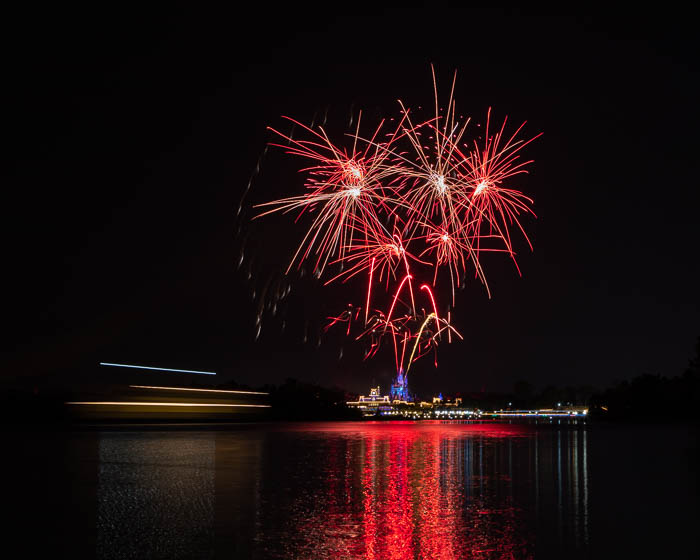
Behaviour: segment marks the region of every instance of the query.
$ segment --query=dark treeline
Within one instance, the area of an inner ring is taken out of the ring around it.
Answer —
[[[691,359],[686,370],[675,377],[668,377],[657,374],[641,374],[629,380],[620,381],[605,389],[597,389],[591,386],[565,387],[548,386],[537,392],[527,380],[518,380],[511,394],[463,394],[463,405],[485,410],[494,409],[536,409],[572,406],[586,406],[589,410],[589,417],[597,419],[622,420],[663,419],[691,419],[700,404],[700,393],[698,387],[698,379],[700,375],[700,338],[697,339],[695,357]]]
[[[700,401],[698,395],[698,371],[689,370],[682,375],[672,378],[648,374],[638,376],[629,381],[625,380],[602,392],[593,395],[590,402],[591,412],[596,418],[621,419],[639,419],[648,418],[689,419],[696,414]]]
[[[525,380],[517,380],[511,393],[464,393],[459,395],[462,399],[463,406],[483,410],[498,410],[502,409],[519,410],[527,410],[549,408],[555,408],[559,406],[587,406],[592,396],[597,391],[594,387],[586,385],[582,386],[574,386],[558,387],[551,385],[547,386],[540,391],[536,391],[533,385]]]
[[[699,380],[700,374],[700,337],[696,344],[696,354],[683,374],[670,378],[659,375],[644,374],[627,381],[622,381],[607,389],[592,396],[590,400],[591,413],[596,417],[601,417],[613,420],[655,418],[653,419],[689,419],[694,416],[700,404]]]
[[[276,386],[269,385],[262,388],[262,390],[268,392],[271,408],[271,419],[278,420],[335,420],[358,419],[362,417],[358,410],[348,408],[346,402],[351,399],[352,395],[339,388],[327,388],[289,378],[282,385]]]
[[[482,409],[535,409],[574,406],[585,406],[589,408],[589,417],[597,419],[622,420],[665,419],[691,419],[700,404],[699,378],[700,374],[700,338],[697,339],[695,357],[691,359],[686,370],[679,375],[672,377],[668,377],[657,374],[641,374],[629,380],[620,381],[605,389],[596,389],[592,386],[566,387],[560,388],[549,385],[538,393],[527,380],[516,381],[512,394],[466,394],[463,398],[464,405]]]

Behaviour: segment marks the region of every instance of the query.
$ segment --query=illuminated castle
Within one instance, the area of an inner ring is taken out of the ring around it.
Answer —
[[[404,373],[403,368],[400,368],[395,379],[391,385],[390,391],[390,395],[392,402],[398,401],[403,402],[410,402],[413,400],[409,392],[407,381],[407,377]]]
[[[370,416],[398,414],[393,405],[415,405],[413,396],[409,392],[407,378],[402,369],[400,369],[392,383],[389,395],[381,395],[380,386],[371,388],[368,396],[359,396],[358,401],[346,401],[349,407],[361,409],[363,416]]]

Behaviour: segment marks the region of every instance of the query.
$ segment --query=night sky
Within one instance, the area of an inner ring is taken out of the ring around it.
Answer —
[[[686,13],[585,13],[563,16],[527,12],[481,11],[431,3],[421,10],[346,4],[336,12],[263,5],[250,11],[120,11],[120,6],[7,13],[3,35],[3,125],[10,163],[4,167],[5,323],[10,326],[3,372],[10,377],[42,374],[57,379],[106,361],[218,371],[221,378],[258,386],[290,377],[365,392],[372,381],[388,384],[394,359],[388,352],[363,364],[361,350],[334,332],[318,340],[326,315],[361,294],[364,286],[326,288],[308,275],[281,276],[303,231],[289,216],[251,223],[252,204],[298,193],[303,186],[297,163],[277,148],[262,152],[273,138],[266,126],[285,128],[282,114],[309,123],[326,115],[330,129],[343,133],[359,108],[368,121],[398,115],[398,97],[413,107],[432,103],[431,62],[436,66],[440,90],[447,96],[453,71],[458,70],[456,98],[459,111],[482,122],[488,108],[515,124],[527,120],[526,135],[544,134],[524,154],[535,161],[528,174],[510,183],[534,198],[537,218],[523,220],[536,250],[518,245],[521,278],[506,257],[489,259],[486,265],[493,298],[474,280],[458,293],[453,319],[466,341],[441,347],[437,371],[429,358],[412,367],[412,384],[425,391],[509,390],[521,377],[536,385],[605,385],[643,373],[682,374],[700,330],[697,144],[699,90],[695,21]],[[256,317],[262,291],[268,296],[287,281],[293,289],[274,315],[266,310],[257,339]],[[252,185],[237,213],[251,176]]]

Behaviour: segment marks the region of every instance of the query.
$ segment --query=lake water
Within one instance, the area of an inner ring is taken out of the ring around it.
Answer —
[[[606,426],[578,424],[441,423],[417,422],[268,424],[228,426],[156,426],[7,436],[6,443],[14,446],[15,472],[6,479],[15,525],[8,540],[19,552],[67,550],[73,557],[124,558],[375,558],[692,558],[698,526],[695,440],[690,426]],[[28,531],[34,538],[12,539]]]

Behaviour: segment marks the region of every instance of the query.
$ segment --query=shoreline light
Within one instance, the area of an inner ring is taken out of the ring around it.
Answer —
[[[101,362],[98,364],[102,366],[117,367],[151,370],[172,372],[187,373],[199,374],[212,375],[216,375],[216,373],[214,372],[191,370],[164,368],[145,366],[127,364],[109,363],[105,362]]]
[[[239,394],[269,395],[270,394],[265,392],[245,391],[231,390],[209,389],[189,388],[154,386],[130,385],[128,386],[132,388],[157,389],[164,390],[183,391],[206,392],[216,393]]]

